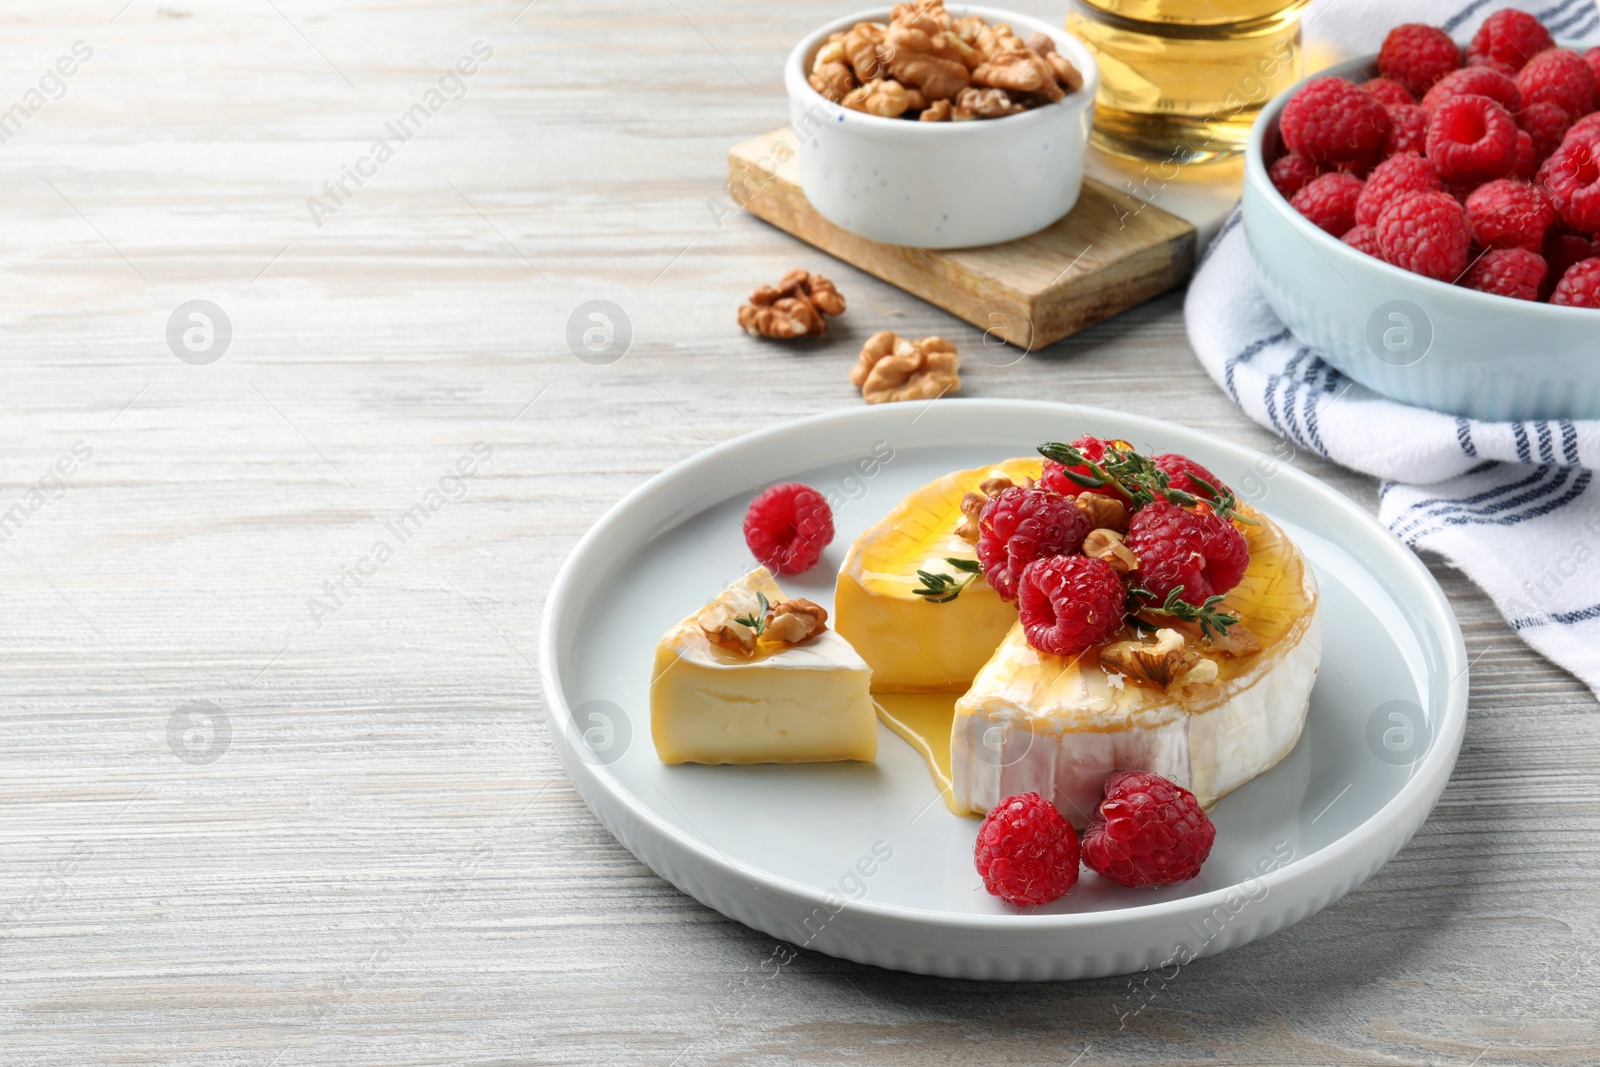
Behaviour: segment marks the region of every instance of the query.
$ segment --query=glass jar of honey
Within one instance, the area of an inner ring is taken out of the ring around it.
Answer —
[[[1093,137],[1102,148],[1130,158],[1187,163],[1225,158],[1242,152],[1255,115],[1271,97],[1295,83],[1300,76],[1300,13],[1307,0],[1114,0],[1073,0],[1066,27],[1096,55],[1101,77]]]

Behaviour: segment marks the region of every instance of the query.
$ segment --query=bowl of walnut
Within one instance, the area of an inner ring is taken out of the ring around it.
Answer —
[[[792,51],[784,70],[802,186],[813,207],[829,221],[857,235],[892,244],[929,248],[961,248],[1006,242],[1039,231],[1068,213],[1079,198],[1099,76],[1092,54],[1067,32],[1023,15],[992,8],[924,1],[845,16],[807,36]]]

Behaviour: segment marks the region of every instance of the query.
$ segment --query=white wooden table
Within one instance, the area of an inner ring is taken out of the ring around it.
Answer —
[[[4,227],[0,242],[0,678],[0,1063],[256,1065],[851,1062],[1385,1064],[1597,1063],[1600,1053],[1597,998],[1600,718],[1588,691],[1526,650],[1458,574],[1435,568],[1459,609],[1473,661],[1473,717],[1455,779],[1419,836],[1380,874],[1341,904],[1278,935],[1143,988],[1122,979],[1044,986],[986,986],[910,977],[804,953],[772,975],[773,942],[698,906],[643,868],[599,827],[564,779],[545,736],[534,664],[539,615],[551,575],[602,510],[649,475],[715,441],[790,417],[860,403],[845,378],[861,338],[883,325],[979,350],[976,332],[753,221],[718,212],[727,145],[783,120],[779,62],[792,40],[838,7],[671,0],[602,5],[566,0],[11,0],[0,14],[0,108],[20,103],[0,148]],[[1267,447],[1193,362],[1174,295],[1004,368],[969,359],[968,396],[1051,396],[1138,409]],[[782,348],[751,342],[732,323],[741,297],[794,265],[824,269],[852,301],[830,344]],[[565,340],[573,309],[597,298],[622,306],[633,328],[627,356],[607,366],[579,361]],[[168,319],[190,300],[212,301],[232,325],[227,350],[179,322],[175,357]],[[1369,507],[1371,482],[1304,461]],[[482,40],[474,74],[427,93]],[[408,141],[386,129],[420,103]],[[336,203],[323,188],[360,170]]]

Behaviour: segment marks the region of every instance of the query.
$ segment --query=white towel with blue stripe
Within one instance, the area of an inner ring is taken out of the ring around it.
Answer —
[[[1511,627],[1535,650],[1570,671],[1600,695],[1600,490],[1592,487],[1592,470],[1600,465],[1600,421],[1485,422],[1431,412],[1389,400],[1344,376],[1295,337],[1267,305],[1236,209],[1208,249],[1190,285],[1185,310],[1189,339],[1209,374],[1246,414],[1298,447],[1380,479],[1380,519],[1401,541],[1444,557],[1491,597]],[[1385,28],[1403,20],[1446,25],[1456,37],[1469,36],[1490,12],[1509,5],[1530,10],[1560,37],[1586,37],[1600,27],[1595,0],[1509,4],[1504,0],[1405,4],[1398,14],[1393,0],[1318,0],[1307,20],[1308,38],[1319,37],[1349,56],[1377,51]]]

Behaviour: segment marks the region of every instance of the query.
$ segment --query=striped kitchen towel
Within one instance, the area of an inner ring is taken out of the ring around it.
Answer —
[[[1300,448],[1380,479],[1380,520],[1406,544],[1440,554],[1488,594],[1513,629],[1534,649],[1579,677],[1600,696],[1600,490],[1590,485],[1600,460],[1600,421],[1485,422],[1435,413],[1389,400],[1346,377],[1293,335],[1266,303],[1236,208],[1204,255],[1187,294],[1185,312],[1189,338],[1207,372],[1247,415],[1284,437],[1283,457]],[[1307,43],[1326,61],[1376,51],[1387,27],[1399,21],[1428,21],[1464,38],[1507,0],[1407,0],[1316,0],[1305,19]],[[1600,28],[1595,0],[1511,4],[1532,12],[1561,38],[1584,38]]]

